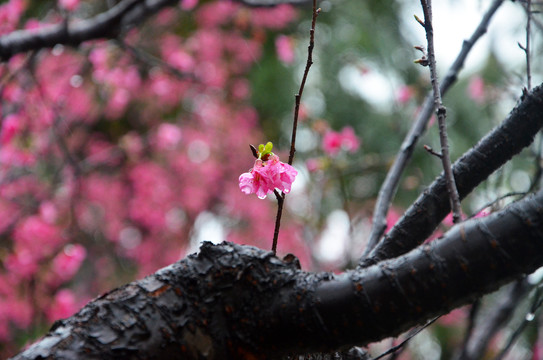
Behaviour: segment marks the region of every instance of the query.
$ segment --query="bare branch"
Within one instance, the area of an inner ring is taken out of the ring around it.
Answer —
[[[271,249],[274,254],[276,253],[279,233],[280,227],[283,208],[285,197],[286,197],[284,193],[279,193],[275,188],[274,193],[276,197],[278,205],[274,229],[274,234],[272,244],[272,249]]]
[[[509,339],[496,358],[496,360],[503,360],[524,330],[529,323],[535,319],[537,313],[543,304],[543,296],[541,288],[537,287],[528,313],[527,313],[522,321],[511,335]]]
[[[526,44],[523,48],[526,58],[526,69],[527,85],[527,89],[530,90],[531,88],[531,63],[530,59],[531,45],[531,26],[532,12],[531,7],[532,3],[531,0],[527,0],[525,8],[526,8],[527,19],[526,26]]]
[[[428,60],[431,76],[431,80],[434,97],[434,106],[436,109],[439,128],[439,133],[441,148],[441,159],[444,171],[453,217],[453,223],[457,223],[461,221],[461,209],[459,196],[452,170],[449,150],[446,119],[446,109],[443,104],[437,72],[435,56],[433,29],[432,11],[431,0],[421,0],[421,4],[424,12],[424,24],[428,46]]]
[[[301,82],[298,93],[295,96],[295,105],[293,125],[292,132],[291,145],[289,155],[288,164],[292,165],[295,153],[295,147],[297,128],[301,98],[304,90],[306,81],[311,67],[313,63],[313,51],[315,42],[314,40],[316,21],[321,9],[317,7],[316,0],[313,0],[312,20],[311,24],[310,33],[310,39],[308,47],[308,54],[306,64]]]
[[[477,328],[467,340],[458,360],[473,360],[482,359],[488,345],[494,336],[510,319],[520,300],[531,290],[532,286],[524,279],[518,281],[513,285],[510,288],[499,303],[494,306],[490,314],[481,319],[481,323],[477,324]]]
[[[120,32],[135,25],[154,14],[161,9],[167,6],[175,5],[179,1],[171,0],[123,0],[107,11],[89,19],[47,26],[38,30],[19,30],[0,37],[0,60],[5,61],[19,53],[46,48],[51,48],[58,44],[77,46],[86,41],[107,38],[116,38]]]
[[[414,337],[417,335],[436,321],[440,317],[435,317],[422,326],[412,330],[408,335],[406,339],[405,339],[399,344],[389,349],[378,356],[372,359],[373,360],[378,360],[388,355],[397,353],[401,349]]]
[[[461,200],[467,195],[491,174],[524,148],[532,143],[535,136],[543,125],[543,86],[541,85],[521,97],[521,101],[511,112],[505,121],[493,130],[453,164],[453,171]],[[450,204],[448,199],[446,181],[441,174],[404,214],[404,215],[371,252],[367,258],[361,260],[360,265],[364,266],[401,255],[419,245],[428,238],[437,226],[450,211]]]
[[[392,200],[396,193],[401,176],[405,168],[410,160],[416,145],[419,139],[425,131],[428,122],[434,111],[433,98],[429,93],[424,102],[422,108],[418,116],[404,140],[393,164],[388,172],[379,192],[373,215],[373,225],[369,241],[363,256],[367,256],[370,252],[377,244],[386,230],[386,216]],[[467,56],[475,44],[486,32],[491,19],[503,2],[503,0],[495,0],[486,12],[478,26],[470,38],[463,43],[461,51],[448,71],[440,87],[441,94],[444,95],[456,80],[459,73],[463,66]]]
[[[437,153],[433,148],[427,145],[424,145],[424,149],[430,154],[437,157],[438,158],[440,159],[444,156],[440,153]]]

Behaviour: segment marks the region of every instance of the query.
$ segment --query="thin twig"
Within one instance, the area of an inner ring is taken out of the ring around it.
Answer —
[[[526,66],[527,86],[527,90],[531,90],[531,63],[530,59],[531,39],[531,23],[532,15],[531,4],[531,0],[527,0],[526,3],[527,22],[526,25],[526,44],[524,48],[526,59]]]
[[[429,94],[425,100],[418,116],[404,140],[393,164],[388,172],[379,192],[373,214],[373,223],[368,244],[364,252],[363,257],[367,256],[377,244],[386,230],[387,224],[386,219],[389,208],[398,188],[399,182],[403,172],[411,158],[418,141],[426,129],[428,122],[434,111],[433,100]],[[495,0],[491,5],[481,20],[481,21],[469,39],[464,41],[460,52],[441,83],[441,93],[443,96],[457,79],[458,74],[463,67],[466,58],[475,44],[486,32],[491,19],[505,0]]]
[[[313,11],[311,27],[310,32],[310,39],[308,47],[308,53],[307,60],[303,76],[298,93],[295,96],[295,105],[293,126],[292,131],[291,144],[288,162],[289,165],[292,165],[296,149],[295,148],[296,136],[299,113],[300,104],[305,85],[310,68],[313,63],[312,53],[313,55],[314,41],[315,28],[317,17],[320,12],[320,8],[317,8],[316,1],[317,0],[313,0]]]
[[[272,251],[275,255],[276,254],[278,238],[281,220],[283,208],[283,206],[285,198],[285,194],[283,193],[280,194],[277,190],[274,190],[274,193],[277,199],[278,205],[276,218],[274,231],[274,235],[272,245]]]
[[[428,46],[428,59],[431,75],[431,79],[434,95],[434,105],[436,109],[439,127],[439,131],[441,147],[441,157],[449,195],[453,217],[453,223],[457,223],[461,221],[461,214],[460,199],[452,170],[452,166],[450,158],[446,122],[446,109],[443,105],[437,72],[436,65],[433,32],[431,0],[421,0],[424,16],[424,24]]]
[[[436,321],[440,316],[437,316],[429,321],[424,325],[417,328],[410,332],[410,333],[405,340],[404,340],[399,344],[393,347],[376,357],[371,360],[377,360],[382,358],[387,355],[394,353],[403,347],[409,341],[415,336],[419,334],[421,331],[425,329]]]
[[[518,304],[531,289],[532,287],[524,277],[511,286],[497,304],[494,305],[492,311],[485,316],[472,330],[470,336],[465,339],[462,350],[457,359],[460,360],[475,360],[483,358],[488,345],[499,330],[510,320],[512,315]]]
[[[295,96],[295,106],[291,142],[288,164],[292,166],[295,152],[295,144],[301,97],[303,92],[310,68],[313,63],[312,57],[314,45],[314,39],[316,20],[321,10],[317,6],[317,1],[313,0],[312,20],[310,32],[310,37],[307,60],[303,76],[298,93]],[[286,195],[283,191],[280,195],[278,191],[274,190],[278,203],[274,233],[272,244],[272,253],[276,253],[279,231],[284,202]]]
[[[542,157],[543,151],[543,135],[540,131],[537,149],[534,155],[534,161],[536,170],[534,176],[532,177],[530,186],[528,190],[529,193],[533,192],[539,185],[541,179],[543,175],[543,168],[541,164]]]
[[[429,153],[432,155],[437,157],[441,159],[444,156],[440,153],[437,153],[433,148],[427,145],[424,145],[424,149]]]
[[[502,360],[507,354],[510,349],[524,330],[529,323],[534,320],[536,314],[543,303],[543,296],[542,292],[541,287],[537,287],[531,304],[529,313],[526,314],[523,320],[516,329],[510,337],[508,341],[501,351],[495,359],[498,360]]]
[[[462,357],[467,349],[468,344],[474,332],[476,324],[476,319],[478,315],[479,311],[481,307],[481,298],[477,298],[473,303],[470,308],[469,314],[468,321],[460,349],[462,349],[459,354],[459,357]]]
[[[527,90],[531,90],[531,33],[532,11],[532,0],[527,0],[524,6],[527,15],[526,30],[526,44],[524,47],[519,44],[519,47],[525,52],[526,62],[526,72]],[[542,150],[543,138],[541,134],[539,136],[539,143],[535,156],[536,171],[529,189],[532,190],[538,185],[540,180],[543,173],[543,169],[541,165]]]
[[[532,192],[530,191],[526,192],[510,192],[500,196],[493,200],[478,208],[472,215],[467,218],[470,219],[474,217],[478,214],[485,209],[493,206],[500,201],[509,197],[518,196],[524,197],[525,196]]]

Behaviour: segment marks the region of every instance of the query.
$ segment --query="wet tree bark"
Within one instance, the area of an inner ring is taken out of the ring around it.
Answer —
[[[453,172],[457,188],[461,199],[465,198],[471,191],[495,171],[530,144],[543,125],[543,85],[540,85],[531,92],[524,94],[517,105],[503,122],[495,128],[453,164]],[[364,267],[377,263],[382,260],[395,257],[405,253],[419,245],[428,237],[451,210],[445,178],[442,173],[419,197],[403,216],[370,253],[368,257],[361,259],[360,266]]]
[[[56,323],[47,336],[13,359],[119,359],[272,359],[294,353],[321,352],[365,344],[398,334],[437,315],[445,313],[499,287],[505,283],[531,272],[543,265],[543,191],[484,219],[475,219],[456,226],[441,239],[420,247],[403,256],[339,275],[328,273],[310,273],[300,270],[295,258],[279,259],[270,252],[251,247],[226,243],[215,245],[205,242],[198,253],[161,270],[146,278],[114,290],[91,302],[73,317]]]

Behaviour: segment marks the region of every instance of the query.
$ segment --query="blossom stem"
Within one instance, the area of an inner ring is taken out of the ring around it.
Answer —
[[[320,12],[320,8],[317,8],[317,0],[313,0],[312,20],[310,32],[310,39],[308,47],[308,53],[307,60],[303,76],[298,93],[295,96],[295,106],[290,149],[288,164],[292,165],[294,157],[297,128],[301,99],[310,68],[313,63],[312,57],[314,45],[314,37],[316,21],[317,17]],[[281,195],[277,190],[274,190],[278,202],[278,206],[275,225],[274,234],[272,245],[272,251],[275,255],[277,246],[280,225],[285,197],[285,193],[281,191]]]
[[[272,251],[275,255],[276,254],[278,238],[283,207],[284,202],[285,198],[285,194],[284,193],[280,193],[276,190],[274,190],[274,193],[276,197],[278,202],[278,206],[275,224],[274,235],[272,245]]]

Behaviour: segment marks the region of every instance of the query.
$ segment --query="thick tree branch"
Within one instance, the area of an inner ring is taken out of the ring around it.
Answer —
[[[458,191],[461,199],[465,198],[471,191],[491,174],[524,148],[532,143],[535,136],[543,125],[543,86],[540,85],[531,92],[523,96],[520,102],[511,112],[506,120],[499,126],[494,129],[477,144],[453,164],[453,171]],[[361,259],[360,266],[366,266],[376,263],[384,259],[392,258],[403,254],[419,245],[434,231],[437,226],[450,211],[450,206],[445,179],[442,173],[416,201],[376,247],[372,251],[367,258]]]
[[[123,0],[107,11],[85,20],[80,20],[52,25],[36,30],[19,30],[0,37],[0,61],[6,61],[16,54],[53,47],[58,44],[77,46],[86,41],[100,39],[109,39],[117,37],[120,32],[138,24],[167,6],[173,6],[179,3],[179,0]],[[306,4],[310,0],[240,0],[240,2],[250,6],[274,6],[287,3],[297,5]]]
[[[281,261],[271,253],[251,247],[226,243],[216,246],[205,242],[199,253],[165,268],[150,276],[112,291],[91,302],[72,318],[55,323],[49,334],[13,359],[91,358],[110,359],[116,358],[251,359],[276,358],[294,352],[326,351],[357,344],[361,345],[399,334],[411,327],[473,300],[524,274],[529,273],[543,265],[543,191],[486,218],[470,220],[456,226],[441,239],[420,247],[401,257],[381,262],[370,267],[337,275],[329,273],[307,273],[298,269],[296,261]]]
[[[58,44],[77,46],[86,41],[107,38],[114,38],[123,30],[136,24],[167,6],[175,5],[179,1],[171,0],[123,0],[107,11],[92,18],[68,23],[64,22],[59,24],[49,26],[36,30],[19,30],[0,37],[0,60],[5,61],[19,53],[46,48],[51,48]]]

